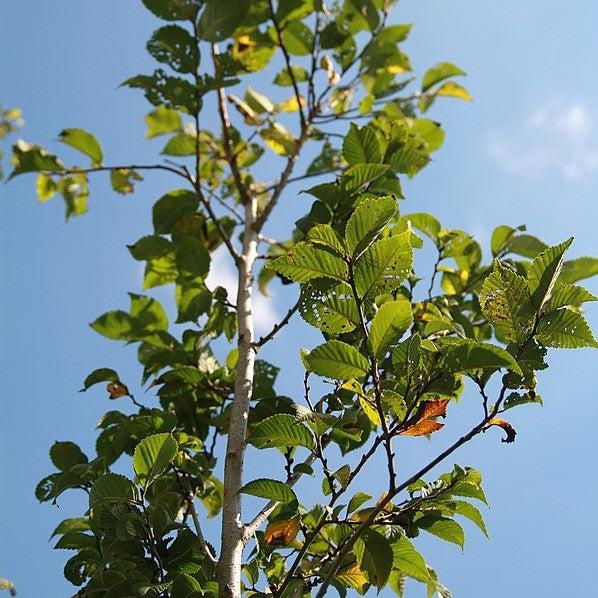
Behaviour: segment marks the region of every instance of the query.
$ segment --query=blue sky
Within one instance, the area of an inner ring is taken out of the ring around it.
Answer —
[[[454,62],[469,72],[466,83],[476,101],[471,104],[447,101],[434,108],[432,115],[443,123],[448,138],[432,164],[406,186],[408,211],[431,211],[448,226],[460,226],[487,242],[494,225],[528,223],[531,232],[550,243],[575,235],[574,256],[598,254],[596,235],[598,176],[598,85],[596,78],[598,4],[592,1],[510,0],[482,3],[471,0],[402,0],[393,14],[396,21],[416,23],[406,48],[418,73],[442,59]],[[102,176],[94,180],[89,215],[64,224],[63,208],[57,201],[41,206],[36,203],[33,178],[23,177],[0,187],[0,271],[2,275],[0,349],[3,367],[2,428],[0,435],[0,576],[11,577],[24,597],[62,597],[75,592],[61,577],[66,553],[51,550],[47,539],[58,520],[78,513],[81,498],[64,496],[59,508],[38,504],[33,494],[35,483],[52,469],[46,452],[54,440],[74,440],[90,453],[93,449],[91,433],[99,416],[108,408],[101,392],[77,394],[84,376],[97,366],[116,367],[133,388],[140,377],[133,350],[100,338],[86,324],[111,308],[126,307],[128,291],[140,292],[140,271],[125,247],[150,230],[149,205],[174,184],[167,177],[149,175],[134,196],[115,196]],[[594,585],[597,484],[594,466],[597,449],[594,416],[598,352],[588,350],[572,352],[552,351],[550,368],[540,379],[544,408],[524,407],[510,418],[520,434],[515,445],[503,445],[494,434],[483,435],[453,459],[483,471],[491,507],[487,513],[491,542],[469,526],[465,553],[428,537],[417,541],[419,547],[457,598],[475,597],[588,595]],[[143,46],[157,23],[136,0],[63,0],[59,4],[33,0],[5,0],[0,7],[0,20],[4,25],[0,41],[1,103],[22,106],[26,122],[22,137],[54,148],[58,132],[67,125],[88,128],[102,140],[107,161],[155,162],[161,142],[145,142],[143,116],[150,109],[139,93],[116,88],[127,77],[153,68]],[[406,477],[436,449],[447,445],[472,422],[473,392],[463,398],[464,408],[430,445],[423,438],[406,442],[398,457]],[[313,347],[319,338],[295,322],[281,344],[272,346],[264,356],[291,366],[279,385],[280,391],[299,400],[301,372],[295,364],[298,345]],[[305,198],[290,191],[274,219],[273,232],[306,210]],[[259,303],[261,326],[285,312],[293,297],[276,287],[272,304]],[[252,454],[250,476],[264,469],[263,455]],[[377,486],[375,462],[364,479],[365,488]],[[228,265],[222,259],[217,268],[220,282],[226,282]],[[589,307],[588,318],[598,329],[598,309]],[[424,587],[414,585],[409,596],[424,597]],[[167,291],[157,295],[171,306]],[[590,281],[589,288],[598,293],[598,281]]]

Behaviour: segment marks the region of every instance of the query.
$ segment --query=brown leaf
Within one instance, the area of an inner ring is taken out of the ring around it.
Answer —
[[[449,399],[441,399],[441,400],[427,401],[421,406],[418,414],[416,414],[415,421],[399,433],[402,435],[411,436],[421,436],[429,434],[441,429],[444,425],[434,420],[435,417],[445,417]]]
[[[511,425],[508,421],[498,418],[494,418],[488,421],[486,429],[493,425],[501,428],[506,432],[506,437],[501,441],[506,443],[510,443],[514,442],[517,433],[515,429]]]
[[[266,545],[289,546],[296,537],[300,529],[300,522],[298,517],[294,517],[291,519],[274,521],[269,523],[264,533],[264,540]]]
[[[128,389],[125,385],[118,381],[116,382],[112,382],[107,385],[107,390],[110,396],[109,399],[117,399],[124,396],[130,396]]]

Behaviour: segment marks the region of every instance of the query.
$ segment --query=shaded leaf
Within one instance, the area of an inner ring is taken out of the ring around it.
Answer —
[[[170,433],[153,434],[145,438],[136,446],[133,458],[133,465],[135,472],[141,483],[147,486],[170,466],[178,450],[178,445]]]

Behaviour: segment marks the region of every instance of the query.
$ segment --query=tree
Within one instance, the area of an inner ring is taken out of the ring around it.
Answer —
[[[171,69],[129,79],[126,85],[143,89],[154,108],[147,118],[148,136],[169,135],[164,152],[176,162],[106,166],[99,141],[81,129],[65,129],[59,139],[90,158],[91,167],[69,167],[41,147],[20,142],[15,146],[13,175],[38,171],[37,190],[42,201],[62,193],[69,217],[86,212],[90,172],[108,171],[116,192],[131,192],[142,171],[167,170],[184,186],[161,197],[153,207],[154,232],[129,248],[134,258],[146,263],[145,288],[174,283],[179,322],[189,327],[180,335],[169,326],[166,313],[156,299],[132,294],[130,312],[112,311],[94,321],[93,328],[106,337],[138,344],[143,382],[156,390],[160,407],[141,405],[113,368],[98,368],[85,379],[84,390],[106,382],[109,399],[132,399],[139,410],[131,416],[112,410],[101,420],[96,457],[91,460],[73,443],[56,443],[50,453],[57,471],[39,483],[38,498],[53,501],[71,487],[89,491],[89,511],[58,526],[58,547],[77,551],[65,568],[66,578],[83,587],[79,595],[237,595],[269,592],[278,596],[325,595],[330,585],[362,591],[388,584],[399,593],[406,576],[425,582],[433,593],[447,594],[410,540],[423,530],[462,545],[463,533],[454,515],[469,517],[484,529],[480,513],[470,500],[484,500],[480,473],[459,466],[431,483],[423,477],[461,446],[494,425],[503,428],[509,442],[516,433],[501,413],[520,404],[537,402],[535,372],[545,367],[546,347],[596,346],[578,306],[594,297],[574,283],[596,272],[596,259],[564,260],[570,241],[550,248],[521,229],[499,226],[492,237],[493,264],[483,264],[481,248],[465,231],[445,229],[431,214],[398,212],[402,175],[415,176],[442,142],[443,129],[423,116],[439,96],[470,97],[453,79],[464,73],[446,62],[427,70],[420,85],[405,78],[411,64],[399,47],[410,27],[387,24],[389,7],[381,2],[350,2],[327,8],[311,1],[230,3],[145,0],[146,6],[167,23],[156,31],[147,46],[154,57]],[[281,342],[279,332],[296,312],[323,333],[323,343],[300,356],[306,369],[304,400],[290,401],[274,392],[277,368],[256,358],[259,348],[269,342]],[[417,471],[397,471],[394,453],[403,436],[430,435],[443,426],[436,420],[454,409],[466,383],[480,391],[480,419],[458,441]],[[298,284],[300,299],[272,332],[257,340],[253,331],[252,284],[258,257],[266,264],[257,277],[263,290],[273,277]],[[263,235],[264,227],[290,181],[298,177],[324,180],[306,191],[315,198],[310,212],[279,242]],[[212,252],[221,245],[230,253],[240,275],[237,297],[205,287]],[[276,479],[243,480],[246,443],[260,450],[281,451],[287,464]],[[292,97],[276,101],[248,87],[242,99],[225,90],[279,61],[274,82]],[[388,492],[374,498],[355,488],[361,473],[378,450],[386,456]],[[322,478],[323,505],[299,504],[293,485],[314,472]],[[218,552],[204,536],[196,496],[214,516],[222,510],[222,535]],[[259,181],[252,166],[268,151],[282,157],[282,172],[273,183]],[[413,270],[413,258],[425,237],[436,253],[431,276],[423,283]],[[241,493],[270,501],[256,515],[241,510]],[[237,345],[221,364],[211,350],[219,336]],[[210,131],[208,105],[215,96],[221,130]],[[301,154],[316,143],[322,151],[305,169]],[[122,464],[126,477],[109,470],[123,454]],[[214,441],[226,437],[226,453],[216,452]],[[334,382],[329,387],[312,386],[317,376]],[[214,473],[224,460],[224,486]]]

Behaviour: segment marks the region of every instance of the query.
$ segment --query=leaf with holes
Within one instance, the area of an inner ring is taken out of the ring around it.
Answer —
[[[598,344],[584,316],[575,310],[568,308],[563,308],[548,313],[544,315],[537,327],[536,339],[542,344],[546,346],[558,348],[573,348],[594,347],[598,348]]]
[[[355,283],[358,294],[362,299],[371,294],[378,294],[396,289],[403,283],[410,274],[413,262],[412,251],[410,243],[410,231],[404,233],[376,241],[360,256],[355,265],[354,270]]]

